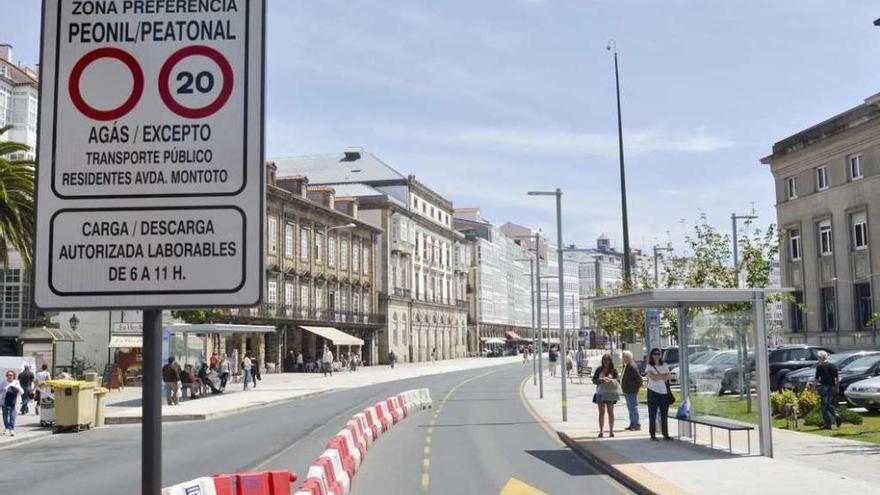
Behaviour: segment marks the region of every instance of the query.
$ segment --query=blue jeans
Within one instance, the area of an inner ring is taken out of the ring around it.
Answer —
[[[30,394],[33,390],[33,386],[29,388],[26,388],[24,393],[21,398],[21,403],[20,414],[27,414],[29,411],[28,405],[31,400]]]
[[[2,407],[2,416],[5,429],[10,431],[14,431],[15,427],[16,414],[16,410],[15,405],[10,406],[4,405]]]
[[[840,416],[835,407],[835,386],[831,385],[820,385],[819,390],[821,397],[821,411],[825,428],[830,428],[832,423],[832,419],[839,419]]]
[[[249,369],[244,369],[243,371],[244,375],[243,384],[243,389],[246,390],[249,388],[249,384],[252,380],[251,375],[251,370]]]
[[[636,393],[634,394],[624,394],[626,402],[630,422],[629,427],[632,428],[636,427],[640,427],[640,424],[638,408],[638,394]]]
[[[656,437],[656,424],[659,412],[661,427],[661,431],[664,437],[668,437],[668,395],[658,393],[652,390],[648,390],[647,395],[648,403],[649,425],[649,433],[652,438]]]

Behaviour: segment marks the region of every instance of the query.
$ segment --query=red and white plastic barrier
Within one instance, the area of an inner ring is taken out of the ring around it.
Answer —
[[[353,416],[342,430],[330,439],[324,452],[310,466],[305,480],[294,495],[348,495],[353,478],[359,466],[363,463],[369,447],[378,440],[379,436],[416,411],[432,407],[429,389],[413,389],[391,396],[368,407]]]
[[[297,478],[296,474],[285,470],[227,474],[199,478],[162,489],[162,495],[286,495],[290,493],[290,486]]]

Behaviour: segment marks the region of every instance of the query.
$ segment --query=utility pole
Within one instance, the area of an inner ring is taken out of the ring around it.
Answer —
[[[628,289],[632,287],[632,282],[631,275],[632,271],[630,253],[626,188],[625,173],[624,147],[622,129],[622,118],[619,77],[618,55],[615,40],[610,40],[606,48],[610,51],[613,51],[616,95],[618,132],[619,156],[620,182],[621,204],[623,236],[624,274],[624,280],[625,284]]]

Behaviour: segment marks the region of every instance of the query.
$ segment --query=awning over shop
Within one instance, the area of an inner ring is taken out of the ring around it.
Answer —
[[[79,342],[83,341],[82,337],[75,331],[69,329],[45,327],[31,327],[23,330],[17,338],[19,341],[44,342]]]
[[[143,336],[123,335],[115,335],[112,336],[108,345],[109,348],[143,348]]]
[[[507,338],[509,339],[518,341],[522,340],[526,340],[528,339],[524,339],[514,331],[507,331],[506,334]]]
[[[301,326],[299,327],[330,341],[335,345],[349,345],[364,346],[364,341],[363,340],[341,331],[333,327]]]
[[[505,339],[500,338],[496,337],[481,337],[480,340],[485,343],[488,344],[504,344],[506,343]]]

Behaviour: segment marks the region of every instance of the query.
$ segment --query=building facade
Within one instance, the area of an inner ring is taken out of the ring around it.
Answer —
[[[26,144],[30,147],[29,151],[21,152],[10,155],[11,159],[35,159],[38,106],[38,77],[36,69],[22,64],[16,63],[13,59],[12,46],[8,44],[0,44],[0,127],[11,125],[12,129],[0,136],[0,140],[9,140]]]
[[[462,263],[465,239],[452,228],[453,207],[451,202],[411,176],[403,175],[373,155],[358,148],[351,148],[343,153],[279,159],[275,161],[282,173],[308,176],[311,184],[332,187],[340,194],[357,198],[360,215],[364,221],[386,233],[381,239],[377,251],[377,268],[382,295],[379,301],[379,310],[386,319],[376,335],[379,362],[386,363],[392,351],[398,361],[413,362],[461,357],[466,355],[465,339],[467,316],[467,265]]]
[[[454,227],[472,243],[469,280],[471,302],[469,316],[468,348],[469,353],[481,352],[483,342],[487,339],[504,339],[514,342],[533,339],[529,253],[524,246],[504,234],[501,229],[483,219],[478,208],[455,209]]]
[[[862,104],[774,144],[770,155],[760,161],[769,166],[775,182],[777,220],[785,239],[780,251],[781,285],[795,289],[794,300],[783,313],[782,338],[784,342],[803,342],[851,348],[877,345],[877,327],[871,320],[878,302],[874,283],[880,269],[880,235],[877,213],[880,209],[880,94],[866,99]]]

